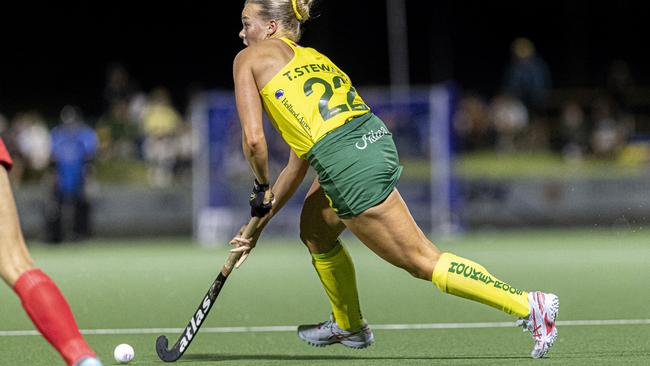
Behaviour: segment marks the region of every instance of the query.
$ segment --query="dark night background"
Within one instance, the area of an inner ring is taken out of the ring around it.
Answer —
[[[0,111],[9,117],[20,110],[36,109],[48,116],[56,116],[61,106],[67,103],[79,104],[91,117],[102,113],[102,95],[108,64],[121,62],[145,92],[159,85],[170,87],[177,107],[184,109],[188,90],[192,88],[231,88],[231,61],[242,45],[238,37],[242,1],[227,0],[206,2],[72,2],[44,5],[26,2],[0,5]],[[451,1],[443,2],[407,0],[411,83],[424,84],[449,79],[456,80],[461,88],[491,95],[499,89],[504,68],[508,60],[511,40],[520,36],[529,37],[550,66],[554,87],[596,87],[604,85],[608,68],[613,60],[622,59],[628,62],[636,85],[650,85],[650,75],[645,71],[650,60],[646,50],[648,43],[646,19],[650,6],[647,2],[623,1],[600,3],[569,1]],[[358,85],[387,85],[389,80],[385,1],[344,1],[320,0],[315,10],[318,16],[307,24],[302,43],[319,49],[346,71]]]

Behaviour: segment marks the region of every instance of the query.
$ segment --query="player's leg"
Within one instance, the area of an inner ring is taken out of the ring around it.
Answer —
[[[324,254],[330,252],[335,246],[339,245],[339,236],[346,227],[329,205],[327,198],[316,177],[305,197],[300,219],[300,238],[312,254]]]
[[[398,191],[394,190],[385,201],[355,217],[344,220],[345,224],[360,240],[381,257],[393,264],[404,269],[416,277],[426,280],[431,280],[441,291],[483,303],[513,315],[521,317],[520,324],[532,333],[535,345],[531,354],[534,358],[542,358],[553,344],[557,336],[555,323],[559,307],[559,301],[557,295],[538,292],[528,293],[513,287],[491,275],[484,267],[477,263],[450,253],[443,253],[426,238],[413,219]]]
[[[300,238],[308,248],[312,256],[312,262],[331,303],[334,322],[330,321],[319,325],[308,325],[299,327],[298,334],[304,340],[313,345],[322,346],[340,342],[349,347],[362,348],[369,346],[373,340],[373,335],[363,319],[360,309],[354,265],[350,256],[339,237],[345,226],[330,207],[329,202],[317,180],[315,179],[306,197],[301,215],[300,228]],[[332,332],[336,333],[337,337],[332,337]]]
[[[389,262],[409,272],[414,276],[434,283],[441,291],[480,302],[491,306],[513,315],[524,317],[529,314],[529,305],[526,292],[517,289],[495,278],[482,266],[470,260],[456,256],[450,253],[443,253],[426,238],[413,219],[398,191],[394,190],[385,201],[355,217],[343,220],[347,227],[365,244],[378,255]]]
[[[23,307],[38,329],[43,335],[57,350],[65,360],[68,365],[102,365],[94,358],[95,354],[80,334],[69,306],[67,302],[53,281],[41,270],[33,268],[33,263],[24,242],[12,193],[6,169],[0,166],[0,219],[0,275],[7,284],[12,287],[21,300]]]
[[[306,196],[300,218],[300,238],[310,251],[312,258],[312,263],[323,285],[331,303],[334,317],[341,328],[347,330],[357,328],[362,324],[362,317],[360,312],[354,265],[348,253],[339,237],[345,226],[329,205],[328,201],[317,179],[315,179]]]

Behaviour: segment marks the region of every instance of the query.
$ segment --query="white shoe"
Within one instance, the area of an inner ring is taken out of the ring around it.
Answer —
[[[529,292],[528,297],[530,308],[530,313],[528,317],[519,319],[516,324],[524,327],[524,331],[528,331],[532,334],[534,342],[534,347],[531,353],[532,358],[541,358],[547,353],[554,343],[557,337],[558,333],[556,326],[556,320],[559,309],[559,298],[555,294],[538,292]]]
[[[92,357],[85,357],[77,362],[74,366],[103,366],[101,362],[98,358]]]
[[[358,328],[350,331],[341,330],[331,316],[329,320],[323,323],[308,325],[300,325],[297,330],[298,336],[304,341],[313,346],[320,347],[324,347],[332,344],[339,343],[347,347],[358,349],[366,348],[374,343],[374,336],[366,321]]]

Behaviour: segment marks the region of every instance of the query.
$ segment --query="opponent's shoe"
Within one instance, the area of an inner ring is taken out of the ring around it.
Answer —
[[[84,357],[76,363],[75,362],[75,366],[103,366],[103,365],[100,360],[94,357]]]
[[[313,346],[320,347],[324,347],[332,344],[339,343],[349,348],[360,349],[366,348],[374,343],[374,336],[366,321],[358,328],[348,331],[339,328],[331,315],[329,320],[318,324],[304,325],[300,325],[297,330],[298,336],[304,341]]]
[[[528,331],[533,335],[534,345],[531,355],[534,358],[542,358],[549,350],[553,345],[557,337],[556,319],[559,311],[559,298],[554,294],[539,292],[529,292],[528,297],[530,308],[530,315],[526,318],[521,318],[515,323],[519,326],[523,326],[524,332]]]

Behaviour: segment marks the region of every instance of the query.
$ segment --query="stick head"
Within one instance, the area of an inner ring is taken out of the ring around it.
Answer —
[[[167,349],[168,345],[168,340],[166,336],[162,335],[157,338],[156,345],[156,350],[158,355],[160,359],[166,362],[173,362],[179,359],[182,354],[180,352],[175,346],[170,350]]]

